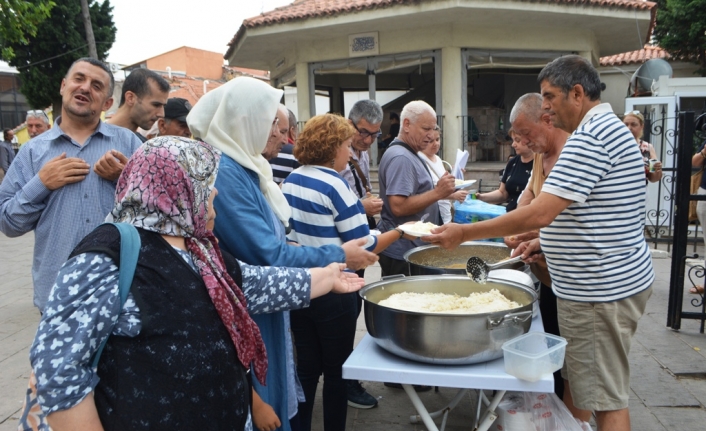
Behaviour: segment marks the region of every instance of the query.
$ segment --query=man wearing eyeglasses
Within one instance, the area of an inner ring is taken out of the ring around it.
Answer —
[[[341,176],[346,179],[354,193],[358,196],[362,203],[369,221],[370,228],[375,228],[375,223],[373,216],[379,214],[382,208],[382,200],[371,195],[370,166],[370,157],[368,150],[382,134],[380,128],[383,117],[383,111],[379,104],[372,100],[360,100],[353,105],[348,117],[349,123],[355,128],[356,132],[353,136],[350,159],[348,164],[344,170],[340,172]]]
[[[261,155],[268,161],[273,159],[278,156],[279,153],[282,148],[287,142],[287,138],[289,129],[288,112],[287,108],[284,105],[280,104],[268,138],[266,146]]]
[[[34,138],[47,130],[51,127],[49,119],[46,113],[42,110],[28,110],[26,118],[26,125],[27,129],[30,139]]]

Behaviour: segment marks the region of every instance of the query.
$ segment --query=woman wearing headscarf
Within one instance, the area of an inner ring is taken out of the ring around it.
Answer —
[[[220,153],[205,143],[177,137],[159,137],[145,143],[130,159],[118,180],[115,206],[107,220],[135,225],[142,242],[129,295],[122,309],[118,295],[120,235],[112,225],[101,225],[80,242],[58,274],[29,355],[37,378],[37,398],[54,431],[90,428],[111,430],[150,429],[242,430],[247,420],[250,392],[246,369],[253,368],[256,381],[264,383],[269,363],[258,327],[248,315],[245,298],[231,274],[249,290],[277,289],[279,285],[299,283],[315,297],[336,287],[345,292],[358,287],[350,278],[337,275],[335,266],[308,271],[289,268],[262,268],[245,265],[227,270],[217,243],[206,222],[214,218],[213,203]],[[93,356],[104,339],[108,338],[96,370],[90,365]]]
[[[282,92],[256,79],[241,77],[232,80],[203,96],[188,115],[187,121],[194,136],[221,150],[220,172],[216,185],[220,193],[215,208],[219,216],[214,231],[221,247],[243,262],[258,265],[273,265],[308,268],[327,265],[333,262],[346,262],[351,269],[359,269],[377,260],[377,255],[364,250],[365,239],[350,241],[342,245],[328,245],[320,247],[295,246],[286,243],[285,231],[291,212],[289,206],[280,189],[273,181],[271,167],[262,155],[270,133],[276,133],[277,126],[275,119]],[[298,403],[304,400],[303,393],[296,377],[288,311],[284,311],[252,316],[260,329],[270,358],[266,387],[254,381],[254,388],[264,402],[270,405],[281,420],[283,430],[290,430],[289,420],[296,416]]]

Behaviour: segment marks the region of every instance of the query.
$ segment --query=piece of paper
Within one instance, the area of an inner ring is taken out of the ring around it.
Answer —
[[[462,151],[457,149],[456,159],[455,163],[453,167],[452,174],[457,179],[464,180],[464,174],[462,170],[466,165],[469,155],[467,150]]]

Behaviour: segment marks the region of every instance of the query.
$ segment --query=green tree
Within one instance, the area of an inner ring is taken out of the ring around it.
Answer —
[[[14,52],[11,46],[6,45],[5,42],[10,43],[28,44],[28,37],[35,36],[39,25],[50,15],[50,10],[54,6],[54,2],[50,0],[41,0],[34,2],[30,2],[22,0],[0,0],[0,42],[3,46],[0,58],[6,61],[11,60],[14,56]]]
[[[673,59],[682,59],[698,64],[699,68],[695,73],[706,78],[706,0],[657,0],[658,4],[654,37],[659,46],[669,52]]]
[[[84,23],[82,18],[80,0],[62,0],[52,7],[49,17],[38,27],[36,35],[28,38],[28,44],[10,43],[6,45],[14,50],[15,56],[8,63],[17,68],[20,73],[21,83],[20,91],[26,96],[31,106],[37,108],[42,108],[53,104],[55,115],[59,114],[61,109],[60,84],[69,67],[76,59],[88,56],[88,46],[86,40]],[[105,0],[102,4],[89,0],[90,15],[96,42],[98,58],[104,60],[115,39],[116,31],[112,16],[112,7],[109,0]],[[27,0],[35,4],[45,0]]]

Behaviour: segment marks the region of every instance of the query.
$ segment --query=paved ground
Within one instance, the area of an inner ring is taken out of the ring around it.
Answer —
[[[706,335],[700,334],[697,321],[684,320],[680,331],[676,332],[666,328],[666,321],[670,259],[653,259],[658,276],[646,313],[641,320],[630,357],[632,372],[632,391],[630,403],[633,429],[641,431],[704,430],[706,421]],[[28,352],[39,318],[37,310],[33,307],[30,270],[32,254],[33,235],[29,234],[20,238],[10,239],[0,234],[0,431],[14,430],[29,372]],[[380,383],[364,383],[371,393],[379,398],[379,407],[371,410],[349,409],[347,430],[424,430],[423,425],[409,423],[409,416],[416,413],[403,391],[386,388]],[[447,429],[452,430],[470,429],[473,396],[469,394],[467,402],[463,402],[451,413]],[[440,393],[428,392],[420,395],[428,408],[443,407],[455,394],[455,390],[441,388]],[[321,402],[315,406],[315,430],[321,430]],[[370,267],[365,278],[371,281],[379,277],[379,267]],[[698,297],[686,294],[684,309],[694,309],[689,301]],[[362,316],[358,326],[358,340],[365,334]]]

